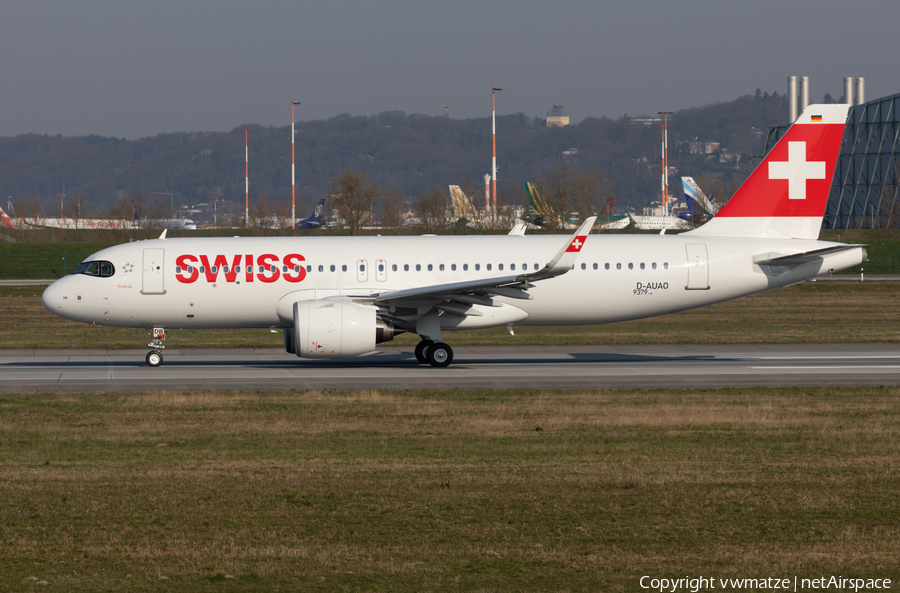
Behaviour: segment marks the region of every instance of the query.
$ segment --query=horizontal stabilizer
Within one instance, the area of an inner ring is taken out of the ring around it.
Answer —
[[[810,262],[827,255],[864,247],[866,246],[862,244],[848,244],[835,246],[801,253],[793,254],[766,253],[753,258],[753,263],[758,265],[794,267]]]

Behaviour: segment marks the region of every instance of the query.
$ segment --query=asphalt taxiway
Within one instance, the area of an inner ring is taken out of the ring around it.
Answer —
[[[267,390],[492,388],[496,389],[671,388],[708,388],[766,386],[865,385],[900,385],[900,344],[859,344],[667,345],[593,346],[455,346],[455,360],[449,368],[434,368],[416,363],[411,348],[383,348],[378,356],[349,360],[304,360],[275,349],[166,349],[164,365],[150,369],[143,360],[147,350],[0,350],[0,391],[131,392],[153,390]]]

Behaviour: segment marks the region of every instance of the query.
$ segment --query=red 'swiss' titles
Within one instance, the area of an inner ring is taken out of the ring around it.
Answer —
[[[194,255],[186,254],[176,257],[176,277],[179,282],[186,284],[194,283],[200,278],[201,269],[206,281],[210,283],[217,282],[221,273],[227,283],[237,282],[239,273],[245,282],[253,282],[257,280],[264,283],[271,283],[281,279],[294,283],[302,282],[306,276],[306,268],[300,263],[306,260],[301,254],[289,254],[284,256],[283,260],[273,254],[263,254],[254,260],[254,255],[234,255],[231,261],[224,255],[216,255],[212,263],[207,255]],[[283,267],[279,268],[279,262],[283,263]]]

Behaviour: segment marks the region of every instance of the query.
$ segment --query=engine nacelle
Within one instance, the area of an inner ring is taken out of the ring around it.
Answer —
[[[373,352],[379,336],[383,335],[385,331],[379,331],[377,315],[374,310],[348,301],[332,300],[306,300],[293,303],[293,315],[294,323],[292,335],[288,335],[289,330],[285,332],[285,349],[303,358],[352,358]]]

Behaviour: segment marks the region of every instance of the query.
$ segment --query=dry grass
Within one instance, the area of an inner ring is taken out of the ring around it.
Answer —
[[[48,581],[52,590],[217,590],[227,585],[252,590],[495,590],[636,591],[639,576],[719,575],[731,576],[843,574],[897,579],[900,551],[897,472],[900,447],[900,388],[886,388],[688,391],[500,392],[483,391],[274,393],[12,394],[0,396],[0,590],[33,589],[29,576]]]
[[[599,326],[517,327],[515,336],[510,336],[505,328],[445,334],[445,340],[452,345],[637,344],[708,343],[873,342],[900,340],[900,291],[896,284],[831,284],[809,283],[695,310],[654,318]],[[0,348],[68,348],[72,346],[122,348],[143,347],[149,340],[144,330],[98,327],[64,320],[47,312],[40,302],[41,287],[0,287],[0,313],[5,321],[0,327]],[[283,347],[283,337],[265,330],[174,330],[167,332],[167,347]],[[413,346],[418,340],[417,335],[403,334],[388,345]]]

